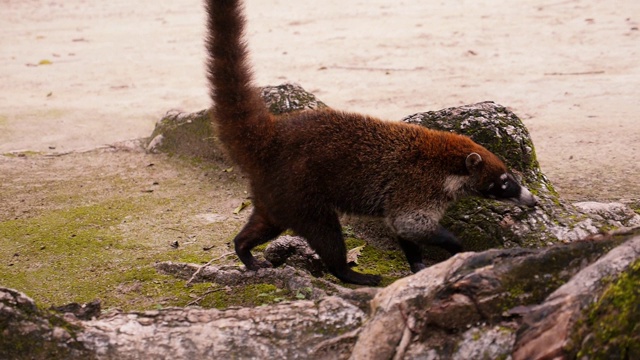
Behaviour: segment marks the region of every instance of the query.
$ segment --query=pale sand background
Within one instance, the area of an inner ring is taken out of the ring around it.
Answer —
[[[313,1],[247,0],[248,37],[258,85],[297,82],[334,108],[356,111],[394,120],[413,113],[493,99],[515,111],[530,129],[543,170],[568,198],[640,200],[640,51],[640,1],[554,0],[469,0],[447,1],[331,0]],[[25,150],[61,152],[91,148],[118,141],[148,136],[157,120],[170,108],[196,112],[209,106],[203,64],[204,11],[200,0],[122,0],[102,1],[80,0],[0,0],[0,153]],[[52,64],[33,66],[44,60]]]

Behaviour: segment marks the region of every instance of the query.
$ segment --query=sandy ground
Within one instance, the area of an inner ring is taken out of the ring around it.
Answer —
[[[567,197],[637,201],[640,197],[640,120],[637,109],[640,104],[640,2],[631,0],[610,2],[592,0],[546,1],[469,0],[435,1],[332,0],[312,1],[247,0],[246,5],[249,23],[248,37],[258,85],[297,82],[332,107],[362,112],[392,120],[419,112],[491,99],[512,108],[524,121],[532,134],[543,170]],[[115,0],[104,2],[81,0],[0,0],[0,153],[18,151],[67,152],[150,135],[156,120],[169,109],[196,111],[209,106],[203,64],[204,12],[200,0]]]

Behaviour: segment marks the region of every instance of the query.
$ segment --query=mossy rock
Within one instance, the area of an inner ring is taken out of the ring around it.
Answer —
[[[298,85],[292,84],[283,84],[276,86],[266,86],[261,89],[261,94],[265,102],[271,113],[278,115],[291,112],[312,109],[316,109],[327,108],[327,105],[317,99],[313,94],[306,91]]]
[[[418,124],[433,129],[458,133],[468,136],[500,157],[527,188],[539,198],[539,205],[531,209],[478,198],[466,198],[453,205],[442,220],[443,224],[464,241],[465,249],[477,251],[495,247],[514,246],[539,247],[562,241],[566,242],[580,239],[610,227],[606,220],[593,218],[561,199],[551,183],[541,170],[536,157],[535,148],[528,131],[520,119],[509,109],[493,102],[480,103],[415,114],[402,119],[408,123]]]
[[[212,160],[217,161],[224,160],[224,153],[215,134],[214,128],[211,123],[208,109],[193,113],[168,112],[157,124],[146,145],[148,151],[156,153],[160,152],[175,155],[179,155],[202,160]],[[309,109],[318,109],[327,107],[324,103],[316,99],[315,95],[308,92],[298,85],[287,84],[276,86],[266,86],[261,89],[261,93],[266,105],[274,115]]]
[[[0,286],[0,335],[0,359],[53,359],[84,358],[89,359],[93,358],[90,353],[86,352],[82,345],[76,338],[76,331],[80,331],[80,327],[69,323],[56,314],[38,308],[33,300],[20,292]]]
[[[149,152],[158,153],[166,153],[170,155],[179,155],[199,159],[203,159],[217,161],[224,159],[224,154],[219,142],[216,137],[213,128],[210,123],[208,110],[204,110],[194,113],[168,112],[162,119],[158,121],[154,130],[150,137],[146,147]]]
[[[577,358],[602,359],[640,359],[640,289],[638,285],[640,281],[640,260],[636,260],[633,264],[605,289],[595,302],[584,311],[582,320],[578,322],[573,339],[574,348],[570,349],[570,353]]]

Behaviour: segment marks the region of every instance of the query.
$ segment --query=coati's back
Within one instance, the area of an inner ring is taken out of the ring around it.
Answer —
[[[304,199],[310,204],[326,203],[343,213],[359,215],[387,216],[391,201],[413,206],[428,206],[430,201],[444,201],[448,194],[442,194],[442,187],[448,176],[468,174],[465,159],[469,152],[476,151],[486,159],[487,167],[494,167],[496,172],[502,173],[507,170],[497,158],[465,136],[426,129],[420,126],[394,122],[387,122],[362,115],[331,110],[322,110],[297,113],[278,120],[274,127],[273,147],[277,148],[265,162],[269,176],[254,186],[263,187],[277,199],[290,206],[295,199],[282,201],[282,197]]]

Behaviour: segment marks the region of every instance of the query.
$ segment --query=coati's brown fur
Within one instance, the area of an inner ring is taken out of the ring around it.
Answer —
[[[245,20],[239,0],[207,0],[208,22],[208,76],[214,105],[211,114],[221,140],[231,157],[248,176],[253,197],[254,208],[248,222],[234,240],[237,254],[248,269],[254,270],[272,265],[252,257],[251,249],[274,238],[288,228],[306,239],[332,273],[343,281],[357,284],[374,285],[380,281],[380,276],[360,274],[350,269],[346,261],[346,251],[338,217],[340,213],[382,217],[396,234],[414,272],[424,268],[418,243],[428,241],[456,253],[461,250],[460,243],[437,224],[448,204],[465,194],[507,199],[529,205],[535,202],[528,192],[522,194],[519,186],[508,172],[504,163],[493,154],[467,137],[398,122],[385,122],[368,116],[332,110],[307,111],[276,117],[270,114],[253,83],[245,44],[242,39]],[[502,196],[507,189],[509,196]]]

